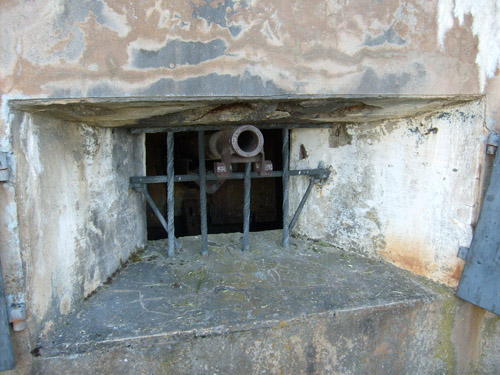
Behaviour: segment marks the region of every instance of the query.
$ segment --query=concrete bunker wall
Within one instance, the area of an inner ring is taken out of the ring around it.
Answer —
[[[18,127],[13,127],[13,150],[16,156],[16,196],[18,207],[20,242],[23,259],[26,264],[27,296],[29,303],[31,328],[37,331],[44,321],[46,330],[52,326],[51,320],[72,310],[127,260],[131,253],[144,246],[146,238],[143,198],[129,187],[129,176],[144,174],[144,135],[131,135],[128,130],[100,128],[66,122],[43,116],[18,114],[22,117]]]
[[[485,99],[476,98],[420,115],[410,115],[401,110],[402,116],[367,122],[340,122],[316,129],[307,128],[293,129],[291,133],[291,169],[316,168],[321,163],[332,170],[330,178],[320,186],[314,188],[296,228],[296,233],[329,242],[341,248],[388,260],[401,267],[451,286],[456,286],[464,263],[456,256],[458,247],[469,245],[479,205],[485,138]],[[17,112],[12,123],[12,141],[15,158],[15,183],[21,253],[25,264],[30,330],[33,335],[50,331],[60,316],[76,310],[81,302],[119,268],[122,262],[146,243],[146,211],[143,198],[129,186],[129,177],[146,174],[145,136],[120,127],[108,128],[56,119],[49,113],[43,114]],[[291,214],[299,202],[308,182],[304,177],[291,178]]]
[[[458,247],[469,245],[479,205],[481,171],[486,133],[484,126],[485,103],[483,99],[476,99],[431,114],[379,121],[352,123],[339,123],[329,128],[313,129],[293,129],[291,137],[291,168],[316,168],[321,162],[332,170],[330,178],[319,187],[315,187],[296,228],[296,233],[328,241],[344,249],[386,259],[401,267],[451,286],[457,285],[464,262],[456,256]],[[145,174],[145,146],[143,134],[135,134],[124,128],[103,128],[68,122],[45,116],[19,113],[19,120],[13,131],[14,152],[17,156],[16,185],[21,249],[26,266],[29,306],[37,324],[74,310],[82,300],[106,280],[132,252],[144,246],[146,239],[146,222],[144,201],[138,193],[130,189],[128,177]],[[292,213],[308,183],[306,178],[291,178],[291,199]]]
[[[328,182],[314,189],[297,225],[296,231],[311,238],[324,239],[342,248],[386,259],[401,267],[453,287],[457,286],[464,263],[457,255],[459,246],[469,246],[480,203],[480,184],[484,155],[484,146],[487,132],[484,126],[485,100],[476,100],[431,115],[358,124],[339,124],[329,129],[293,129],[291,145],[291,168],[314,168],[322,161],[333,171]],[[307,178],[292,179],[291,196],[297,196],[307,188]],[[292,211],[299,202],[291,199]]]
[[[291,94],[368,95],[484,95],[489,105],[482,117],[490,130],[500,130],[498,49],[490,47],[498,41],[496,1],[490,0],[478,6],[471,0],[459,2],[385,1],[343,2],[266,1],[120,2],[113,0],[82,1],[74,0],[29,2],[14,0],[5,2],[0,13],[3,37],[0,41],[0,108],[0,148],[17,160],[17,180],[3,184],[0,194],[4,215],[0,219],[2,263],[6,293],[17,302],[26,301],[36,321],[76,306],[78,300],[135,247],[124,227],[116,230],[91,223],[92,212],[120,217],[133,211],[131,220],[141,221],[138,198],[128,196],[118,202],[128,202],[123,212],[102,202],[106,199],[96,183],[99,173],[114,169],[102,154],[115,146],[102,146],[94,157],[84,154],[83,145],[93,140],[130,139],[126,130],[92,129],[47,119],[23,117],[24,134],[16,121],[10,121],[8,100],[26,98],[66,98],[191,95],[276,95]],[[334,130],[293,130],[292,166],[314,165],[319,157],[326,154],[334,173],[331,184],[314,190],[297,232],[328,240],[348,249],[359,243],[367,254],[383,256],[413,271],[456,285],[462,261],[456,257],[457,244],[467,244],[476,215],[478,186],[477,176],[489,167],[480,151],[481,121],[476,117],[471,124],[456,117],[449,123],[434,117],[439,126],[420,126],[416,119],[341,126]],[[29,133],[28,129],[40,130],[42,124],[57,127],[61,133],[75,134],[72,142]],[[110,239],[104,248],[121,249],[112,260],[89,245],[91,236]],[[78,180],[76,164],[87,166],[88,187],[60,183]],[[67,160],[50,166],[52,153],[41,154],[55,143]],[[110,181],[106,188],[124,184],[129,171],[121,170],[123,179]],[[72,160],[74,147],[83,158],[83,163]],[[296,180],[295,189],[304,191],[306,181]],[[43,172],[29,158],[39,155]],[[309,156],[301,160],[300,147],[303,143]],[[458,167],[450,165],[454,157],[463,164]],[[118,195],[116,190],[107,193],[110,200]],[[15,145],[10,142],[11,127],[15,137]],[[21,344],[23,353],[29,353],[28,345]],[[140,155],[137,139],[132,143]],[[22,342],[17,333],[13,341]],[[412,240],[401,242],[401,236]]]

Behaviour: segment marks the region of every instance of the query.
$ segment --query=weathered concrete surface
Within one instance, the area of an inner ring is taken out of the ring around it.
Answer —
[[[314,189],[297,226],[297,231],[312,238],[325,238],[342,248],[382,257],[404,268],[451,286],[457,285],[464,262],[457,257],[458,246],[469,246],[479,204],[479,183],[484,155],[484,141],[487,134],[484,128],[484,101],[476,101],[462,106],[458,106],[435,115],[395,121],[385,121],[378,123],[337,125],[331,129],[297,129],[292,132],[291,168],[314,168],[322,163],[333,170],[329,181]],[[292,179],[292,196],[297,196],[306,189],[307,178]],[[302,158],[301,146],[305,149],[308,157]]]
[[[126,341],[117,346],[74,355],[35,359],[35,374],[69,373],[84,374],[96,372],[102,374],[186,374],[368,374],[415,374],[421,371],[426,374],[446,374],[446,364],[434,358],[435,344],[425,342],[429,339],[423,332],[435,335],[436,325],[428,320],[435,312],[423,306],[414,305],[341,312],[331,315],[315,316],[288,321],[274,322],[274,326],[254,330],[228,331],[222,334],[193,336],[173,340],[166,337],[154,337],[137,341]]]
[[[338,94],[387,95],[497,94],[495,83],[500,53],[498,46],[498,11],[493,0],[482,2],[480,7],[470,0],[423,3],[419,1],[368,1],[347,3],[318,0],[305,4],[300,1],[218,1],[172,2],[151,1],[122,3],[113,0],[85,1],[69,0],[28,2],[10,0],[2,3],[0,54],[0,92],[3,99],[25,97],[72,97],[198,95]],[[498,113],[493,109],[489,120],[498,129]]]
[[[476,62],[476,55],[488,53],[487,49],[478,47],[487,36],[485,32],[478,34],[479,44],[468,21],[460,25],[458,19],[453,19],[453,9],[433,2],[407,1],[368,1],[349,3],[318,0],[306,3],[299,0],[291,1],[171,1],[122,2],[111,0],[90,1],[24,2],[13,0],[3,4],[1,17],[2,31],[0,73],[4,77],[1,90],[4,94],[59,97],[190,94],[223,94],[257,95],[287,92],[388,94],[393,93],[428,94],[481,93],[481,85],[491,74],[491,68]]]
[[[111,275],[130,254],[145,244],[146,236],[143,198],[129,188],[129,176],[144,173],[144,140],[142,135],[132,135],[124,130],[100,129],[82,125],[70,126],[58,120],[19,114],[18,126],[13,131],[13,150],[17,157],[15,181],[20,244],[26,273],[30,331],[34,334],[40,330],[50,330],[57,316],[67,314],[80,304],[82,300]]]
[[[22,303],[26,302],[25,293],[25,279],[22,256],[19,250],[19,242],[18,219],[17,205],[15,199],[15,188],[14,177],[16,172],[15,159],[12,148],[11,139],[11,127],[0,127],[0,152],[6,153],[8,159],[10,180],[0,184],[0,226],[0,256],[2,263],[2,267],[4,278],[4,286],[8,303]],[[7,109],[8,105],[0,100],[0,108],[5,117],[9,117]],[[20,123],[10,116],[9,120],[12,126],[18,126]]]
[[[481,344],[479,352],[479,357],[478,366],[481,370],[482,374],[492,375],[497,374],[500,370],[499,357],[500,359],[500,317],[489,312],[483,312],[484,316],[484,320],[480,334],[480,340]]]
[[[316,168],[320,162],[333,169],[332,177],[314,193],[298,226],[298,231],[314,238],[328,238],[341,247],[373,255],[381,255],[398,265],[452,286],[456,286],[464,263],[455,255],[459,246],[469,246],[479,204],[485,138],[485,101],[481,98],[466,102],[464,97],[422,98],[333,98],[312,96],[300,98],[269,98],[265,101],[246,98],[235,101],[224,99],[199,101],[195,98],[177,98],[169,101],[159,100],[148,101],[131,98],[113,101],[101,100],[43,100],[13,101],[13,107],[34,113],[44,113],[69,121],[83,121],[100,126],[117,126],[129,123],[138,126],[180,126],[236,123],[248,121],[272,125],[281,121],[311,125],[328,123],[332,129],[314,130],[294,130],[292,140],[292,168]],[[297,205],[307,179],[295,179],[292,188],[292,204]],[[306,150],[307,158],[302,159],[302,149]]]
[[[488,129],[500,131],[498,56],[498,25],[499,9],[495,0],[479,2],[468,0],[430,2],[389,0],[385,1],[340,2],[321,0],[308,1],[220,0],[123,2],[112,0],[82,1],[78,0],[36,1],[7,0],[2,2],[0,12],[0,151],[12,152],[11,129],[16,127],[16,120],[9,115],[8,100],[17,98],[96,97],[118,96],[227,95],[240,96],[302,94],[369,95],[450,95],[485,94],[488,105],[484,118]],[[12,299],[23,300],[26,290],[31,297],[30,274],[35,266],[24,245],[26,231],[20,235],[18,217],[25,219],[14,198],[18,195],[12,183],[0,186],[0,208],[6,213],[0,227],[0,255],[6,268],[7,292]],[[434,198],[435,212],[439,216],[441,205]],[[14,173],[18,158],[23,155],[13,154]],[[450,257],[452,268],[446,273],[458,275]],[[442,263],[434,275],[441,276]],[[392,150],[393,144],[386,142],[387,149]],[[60,232],[48,232],[55,237]],[[464,205],[471,203],[467,196]],[[445,150],[453,143],[444,144]],[[345,156],[352,159],[352,152]]]
[[[245,124],[252,123],[260,126],[280,123],[313,125],[322,124],[356,122],[367,122],[411,117],[443,111],[449,107],[480,99],[480,97],[471,95],[420,97],[399,96],[379,97],[365,97],[354,95],[338,96],[306,95],[247,97],[204,97],[144,98],[138,97],[124,98],[56,99],[33,99],[9,100],[9,106],[14,109],[37,114],[44,113],[51,117],[71,122],[83,122],[90,125],[102,127],[112,127],[125,126],[135,129],[147,131],[161,130],[166,127],[177,127],[211,125]]]
[[[109,0],[89,1],[65,0],[28,2],[11,0],[2,2],[0,53],[0,92],[2,96],[1,151],[10,151],[9,134],[13,122],[9,119],[7,100],[15,98],[138,96],[207,95],[281,95],[285,94],[394,95],[487,94],[490,103],[495,103],[497,83],[498,49],[496,44],[498,11],[493,0],[478,7],[471,1],[441,1],[437,3],[414,1],[371,1],[343,3],[319,0],[305,3],[301,1],[220,1],[170,2],[152,1],[123,3]],[[2,238],[11,238],[8,245],[17,242],[15,228],[19,225],[13,220],[1,228]],[[492,105],[485,118],[490,129],[500,129],[497,110]],[[14,215],[17,209],[11,193],[3,191],[6,208]],[[19,246],[7,246],[9,259],[20,259]],[[19,260],[16,264],[5,275],[19,274]]]
[[[135,255],[130,263],[115,279],[86,301],[81,311],[65,318],[51,334],[40,339],[33,372],[41,374],[63,373],[186,374],[263,374],[419,374],[466,374],[469,369],[477,369],[477,357],[463,356],[476,349],[476,341],[469,339],[480,331],[482,319],[476,320],[468,334],[463,334],[463,321],[455,322],[466,304],[453,297],[448,289],[418,279],[386,263],[368,259],[321,242],[293,239],[289,250],[280,247],[281,231],[252,233],[250,252],[241,253],[241,234],[215,235],[209,237],[210,256],[200,257],[200,237],[182,238],[183,250],[173,258],[166,258],[166,241],[155,241],[144,253]],[[495,355],[488,349],[480,354],[491,357]]]
[[[382,255],[400,266],[455,286],[461,270],[461,262],[455,255],[459,245],[468,244],[477,207],[477,193],[484,140],[484,100],[477,100],[451,108],[445,108],[433,115],[373,123],[348,123],[335,125],[332,129],[294,130],[292,138],[292,167],[316,167],[320,160],[335,169],[331,179],[313,194],[304,217],[308,222],[306,226],[299,226],[299,232],[318,238],[327,238],[340,247],[374,255]],[[67,185],[61,179],[60,164],[64,164],[63,170],[70,169],[72,174],[86,173],[87,164],[92,164],[94,178],[103,174],[108,178],[117,171],[122,189],[128,188],[128,176],[143,174],[143,141],[140,135],[132,135],[125,129],[102,129],[66,122],[42,115],[19,115],[13,119],[16,150],[23,158],[17,165],[17,177],[22,189],[29,190],[30,198],[43,197],[43,211],[53,212],[51,200],[35,190],[38,186],[47,191],[44,184],[56,174],[58,179],[52,181],[52,189]],[[59,315],[79,307],[82,298],[96,287],[134,250],[127,236],[134,237],[140,229],[134,228],[132,232],[124,231],[120,235],[128,250],[122,254],[107,252],[96,257],[89,263],[85,259],[76,261],[86,266],[65,273],[60,271],[68,268],[62,261],[54,264],[48,273],[57,274],[56,283],[42,284],[48,278],[31,274],[38,263],[30,254],[31,248],[23,247],[28,273],[28,298],[32,302],[31,329],[35,336],[40,329],[49,333]],[[93,150],[96,137],[106,150],[119,147],[137,154],[135,163],[124,169],[108,169],[124,155],[120,152],[116,160],[109,151],[98,153],[99,157],[83,164],[71,161],[76,148],[86,155],[88,146]],[[386,241],[384,236],[398,226],[403,232],[399,237],[412,242],[422,232],[430,235],[428,251],[421,247],[397,246],[377,248]],[[21,230],[21,243],[32,243],[34,234],[29,230],[37,220],[26,221],[23,215]],[[427,213],[420,205],[414,217],[405,214],[415,209],[412,202],[418,201],[427,191],[433,204]],[[37,167],[39,158],[48,158],[44,161],[53,171],[44,178],[29,177]],[[110,184],[94,185],[92,179],[82,182],[81,189],[94,189],[98,197]],[[75,225],[85,231],[93,230],[86,220],[79,221],[82,216],[74,215],[77,220],[67,220],[68,225]],[[129,211],[127,220],[143,220],[143,211],[136,206]],[[24,195],[20,195],[18,210],[26,215],[33,205],[24,201]],[[477,356],[471,355],[459,363],[454,359],[453,371],[475,361]],[[93,279],[89,275],[99,261],[107,268]],[[347,219],[339,222],[334,214],[339,208],[353,211],[345,214]],[[298,198],[304,189],[299,178],[291,193]],[[47,237],[62,234],[64,230],[54,231],[52,226],[41,231]],[[57,246],[43,250],[38,256],[61,250],[61,257],[67,250]],[[331,231],[328,225],[350,225],[352,230]],[[474,332],[481,328],[482,321],[471,320],[469,325]],[[74,202],[87,202],[93,194],[83,193]],[[299,150],[302,143],[307,151],[307,159],[301,159]],[[98,249],[109,249],[116,245],[106,240]],[[50,154],[66,155],[57,162],[49,158]],[[451,359],[454,346],[451,342],[445,358]],[[478,345],[472,349],[467,345],[466,353],[479,353]],[[45,292],[47,286],[53,289],[47,302]],[[450,211],[437,215],[436,207]],[[385,226],[378,226],[380,212]],[[61,292],[72,296],[62,301]],[[99,207],[104,201],[100,198],[94,201]],[[316,236],[315,232],[326,228],[326,232]],[[452,225],[442,218],[453,217]],[[408,225],[411,220],[417,221],[419,226]],[[405,230],[415,228],[414,236]],[[355,219],[360,221],[349,221],[354,211]],[[132,204],[138,198],[132,194]],[[124,195],[122,205],[129,198]],[[366,190],[357,191],[356,185]],[[496,362],[485,354],[496,367]],[[137,227],[145,229],[144,222]],[[332,215],[325,220],[323,214]],[[49,151],[41,153],[45,146]],[[74,254],[85,254],[78,250]],[[374,190],[376,199],[371,198]]]
[[[81,352],[94,345],[112,345],[115,341],[149,335],[183,336],[185,332],[201,335],[204,330],[223,325],[236,326],[256,329],[312,313],[326,313],[339,310],[351,310],[388,303],[399,304],[433,297],[426,289],[414,283],[394,267],[339,250],[327,244],[294,240],[289,251],[279,246],[281,231],[252,233],[250,252],[241,253],[241,233],[210,235],[210,257],[200,257],[201,240],[199,236],[181,238],[184,250],[172,258],[167,258],[165,252],[166,240],[154,241],[146,253],[132,257],[137,262],[130,265],[115,278],[112,284],[101,289],[85,303],[83,308],[64,321],[48,338],[48,342],[40,342],[42,355]]]

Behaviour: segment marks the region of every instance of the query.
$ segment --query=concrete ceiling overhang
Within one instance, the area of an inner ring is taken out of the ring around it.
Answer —
[[[124,127],[134,129],[134,132],[154,132],[166,129],[189,127],[207,127],[244,124],[255,124],[263,126],[290,124],[322,127],[334,123],[347,123],[368,122],[411,117],[433,113],[480,98],[480,96],[382,96],[365,97],[347,96],[290,95],[286,96],[252,97],[145,97],[87,98],[28,99],[10,100],[9,104],[12,109],[33,114],[42,114],[65,121],[101,127]]]

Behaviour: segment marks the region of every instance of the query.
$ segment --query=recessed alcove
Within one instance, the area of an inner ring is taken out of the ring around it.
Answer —
[[[282,271],[288,274],[298,266],[309,276],[314,263],[324,266],[315,277],[329,279],[318,291],[327,312],[347,307],[328,302],[328,291],[337,284],[328,268],[340,267],[343,277],[357,279],[349,264],[366,273],[365,284],[380,282],[371,278],[370,262],[357,257],[384,258],[410,271],[437,278],[450,273],[449,254],[435,253],[429,242],[443,250],[442,239],[452,233],[460,240],[469,237],[470,224],[465,220],[473,209],[464,210],[464,203],[474,205],[474,182],[478,167],[460,156],[479,153],[483,142],[483,103],[480,97],[361,97],[287,96],[279,97],[202,97],[41,99],[11,100],[8,105],[14,110],[13,139],[18,156],[16,175],[22,249],[36,270],[27,278],[33,290],[34,329],[45,343],[59,333],[56,328],[61,320],[74,321],[77,312],[99,314],[94,291],[112,290],[115,279],[126,285],[129,272],[148,273],[148,265],[169,275],[150,281],[153,288],[173,288],[160,298],[166,305],[153,309],[151,321],[162,316],[162,308],[170,310],[185,302],[182,312],[201,293],[214,293],[215,297],[244,298],[244,314],[256,312],[260,323],[288,318],[269,295],[257,303],[237,285],[224,282],[226,276],[247,277],[251,291],[259,290],[259,280],[275,284],[268,290],[275,292],[282,275],[272,270],[288,252],[279,239],[283,221],[281,176],[252,183],[251,203],[266,202],[251,209],[249,254],[241,255],[242,208],[243,180],[227,181],[210,197],[208,259],[202,257],[199,231],[199,185],[194,181],[177,182],[175,226],[183,248],[168,259],[166,241],[153,243],[147,239],[165,238],[166,232],[129,178],[162,176],[166,174],[167,133],[174,133],[175,175],[197,174],[197,135],[245,125],[255,125],[264,135],[266,159],[271,161],[276,172],[282,170],[283,127],[290,130],[290,170],[328,169],[329,177],[312,185],[310,197],[293,233],[305,238],[292,238],[292,259]],[[300,175],[290,179],[290,220],[308,187],[309,177]],[[149,190],[163,216],[167,216],[165,179],[150,186]],[[204,278],[199,269],[212,266],[219,256],[223,266],[236,261],[242,269],[218,269]],[[439,233],[431,233],[434,217],[441,216],[455,220]],[[142,285],[136,285],[136,297],[120,300],[120,291],[113,294],[117,304],[141,301]],[[118,330],[118,342],[131,333],[110,321],[106,329]],[[390,268],[383,268],[397,282],[406,280],[407,275]],[[432,257],[443,263],[443,268],[419,267]],[[461,181],[467,189],[455,190],[461,201],[447,193]],[[380,290],[372,290],[373,303],[388,303],[397,294],[378,301],[375,297]],[[212,309],[211,328],[218,324],[216,309]],[[159,328],[140,327],[153,334],[163,334]],[[409,280],[404,295],[413,299]],[[179,283],[175,275],[190,267]],[[244,174],[244,167],[236,164],[234,173]],[[334,259],[355,259],[339,266]],[[416,286],[418,299],[428,293]],[[245,326],[238,314],[229,317]],[[212,171],[213,161],[207,161],[207,170]],[[451,148],[440,153],[447,141]],[[129,280],[141,280],[138,273]]]

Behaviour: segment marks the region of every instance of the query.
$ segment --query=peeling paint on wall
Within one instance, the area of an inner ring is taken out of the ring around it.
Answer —
[[[406,43],[406,41],[394,31],[394,25],[392,25],[386,30],[382,32],[384,33],[374,36],[367,34],[365,40],[365,45],[370,46],[376,46],[381,45],[385,43],[390,43],[398,45],[402,45]]]
[[[165,78],[156,82],[146,89],[138,92],[139,95],[168,95],[173,92],[183,95],[194,92],[198,95],[215,95],[215,93],[220,93],[220,95],[247,95],[251,96],[283,94],[283,91],[277,87],[272,81],[264,81],[258,76],[254,76],[247,72],[240,76],[222,75],[216,73],[212,73],[206,76],[186,79],[178,82]]]
[[[484,89],[487,79],[495,76],[500,65],[500,3],[496,0],[477,1],[471,0],[440,0],[438,7],[438,40],[441,46],[445,46],[445,38],[448,31],[454,26],[455,22],[454,17],[458,20],[459,25],[463,26],[465,17],[468,15],[472,16],[472,32],[477,38],[478,48],[475,60],[479,69],[479,78],[481,90]]]
[[[62,0],[45,2],[14,2],[0,13],[3,37],[0,41],[0,89],[3,94],[37,97],[80,96],[97,95],[101,96],[130,95],[145,91],[152,83],[167,80],[182,82],[215,74],[235,77],[249,74],[273,85],[283,92],[309,94],[423,94],[428,95],[478,93],[475,56],[462,52],[474,48],[474,41],[467,29],[459,29],[457,36],[463,45],[458,51],[440,51],[437,43],[437,6],[427,2],[368,2],[339,4],[320,0],[306,3],[296,0],[291,2],[245,1],[192,1],[124,3],[113,0],[86,1]],[[236,86],[232,92],[222,82],[213,86],[213,95],[238,95],[245,92],[245,86]],[[184,92],[173,90],[164,95],[198,95],[198,91]]]
[[[360,84],[357,90],[359,92],[364,92],[375,93],[383,91],[389,87],[396,92],[402,92],[406,84],[410,81],[411,77],[410,73],[406,72],[399,74],[389,74],[384,77],[378,77],[374,70],[368,67],[360,81]]]
[[[133,52],[134,56],[134,60],[133,65],[138,68],[151,68],[166,67],[172,69],[182,65],[196,65],[204,61],[211,60],[223,55],[227,47],[222,39],[216,39],[207,43],[197,42],[189,42],[178,40],[169,40],[165,46],[158,50],[149,50],[141,49]]]
[[[204,4],[196,5],[191,2],[191,5],[193,9],[193,18],[201,18],[206,20],[208,27],[213,23],[224,28],[228,28],[232,36],[236,37],[241,31],[241,27],[237,25],[232,25],[228,26],[227,22],[227,18],[230,18],[232,14],[234,14],[237,8],[242,6],[246,7],[245,1],[242,1],[224,0],[224,2],[218,2],[211,0]]]

